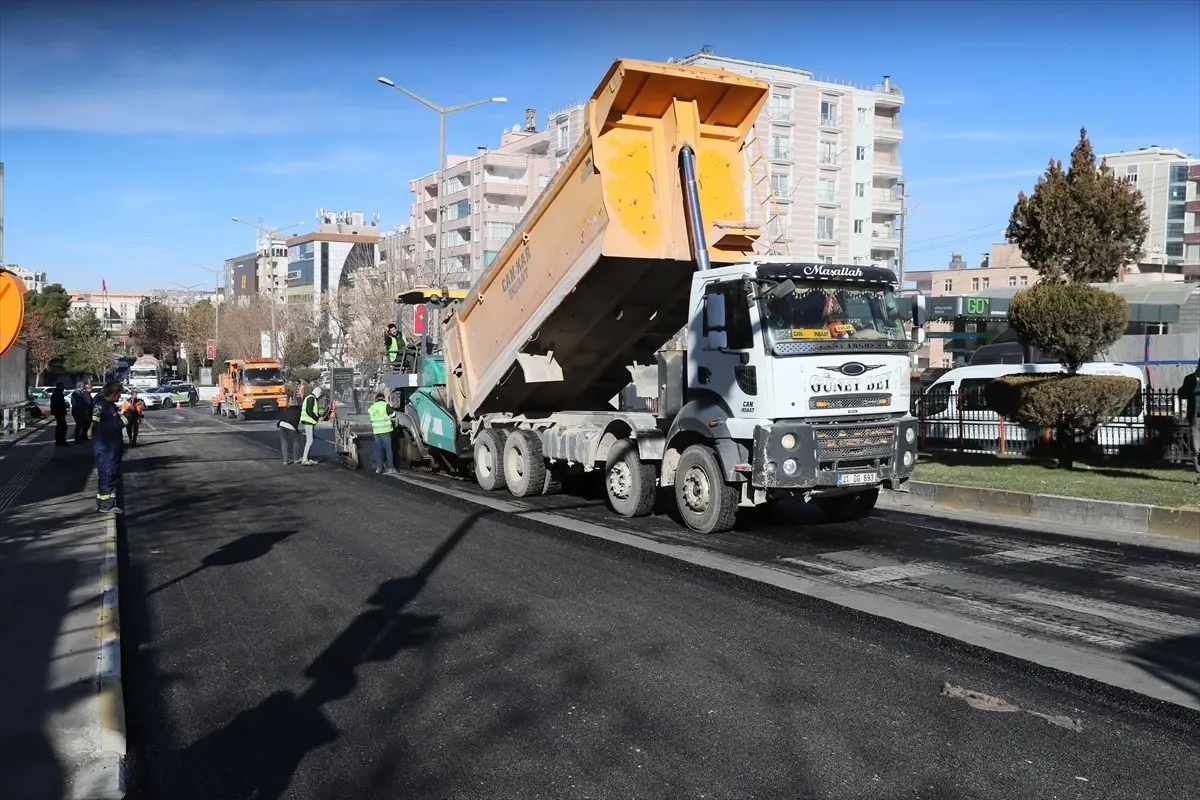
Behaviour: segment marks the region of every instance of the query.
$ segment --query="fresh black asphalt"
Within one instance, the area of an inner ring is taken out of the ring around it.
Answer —
[[[243,798],[883,798],[1181,798],[1191,795],[1200,758],[1200,715],[827,604],[576,535],[433,492],[331,467],[284,467],[260,444],[200,414],[185,412],[175,425],[148,429],[125,461],[121,590],[124,670],[131,743],[131,797],[164,800]],[[946,684],[989,697],[945,695]]]

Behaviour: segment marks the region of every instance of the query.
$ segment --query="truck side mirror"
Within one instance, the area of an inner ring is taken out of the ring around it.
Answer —
[[[915,328],[923,328],[926,324],[927,320],[926,297],[919,293],[913,296],[913,323]]]
[[[704,333],[708,335],[715,331],[724,332],[726,325],[726,317],[725,296],[721,293],[706,294],[704,324]]]

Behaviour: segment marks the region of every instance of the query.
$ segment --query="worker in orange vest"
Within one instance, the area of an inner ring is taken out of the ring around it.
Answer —
[[[130,399],[122,403],[120,409],[121,413],[127,415],[129,419],[129,423],[126,428],[131,446],[136,446],[137,438],[141,422],[145,413],[145,404],[136,391],[131,392]]]

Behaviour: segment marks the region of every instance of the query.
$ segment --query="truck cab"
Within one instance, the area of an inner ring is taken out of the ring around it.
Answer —
[[[259,414],[273,412],[287,407],[289,402],[282,372],[281,362],[276,359],[252,358],[253,359],[227,361],[225,369],[220,378],[220,387],[213,404],[214,413],[243,420],[251,413]]]
[[[803,494],[808,499],[830,499],[829,508],[854,504],[832,499],[885,487],[904,490],[916,461],[917,426],[910,414],[910,353],[915,346],[906,335],[895,291],[896,277],[889,269],[802,262],[785,256],[760,257],[696,273],[692,283],[685,380],[659,379],[664,392],[679,386],[674,397],[660,397],[660,416],[674,416],[667,438],[669,450],[684,431],[713,441],[728,477],[743,484],[742,504],[758,505],[781,494]],[[916,326],[924,324],[923,303],[913,312]]]

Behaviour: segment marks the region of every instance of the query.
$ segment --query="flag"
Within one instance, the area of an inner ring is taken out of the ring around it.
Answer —
[[[102,277],[102,292],[107,293],[107,289],[106,282]]]

